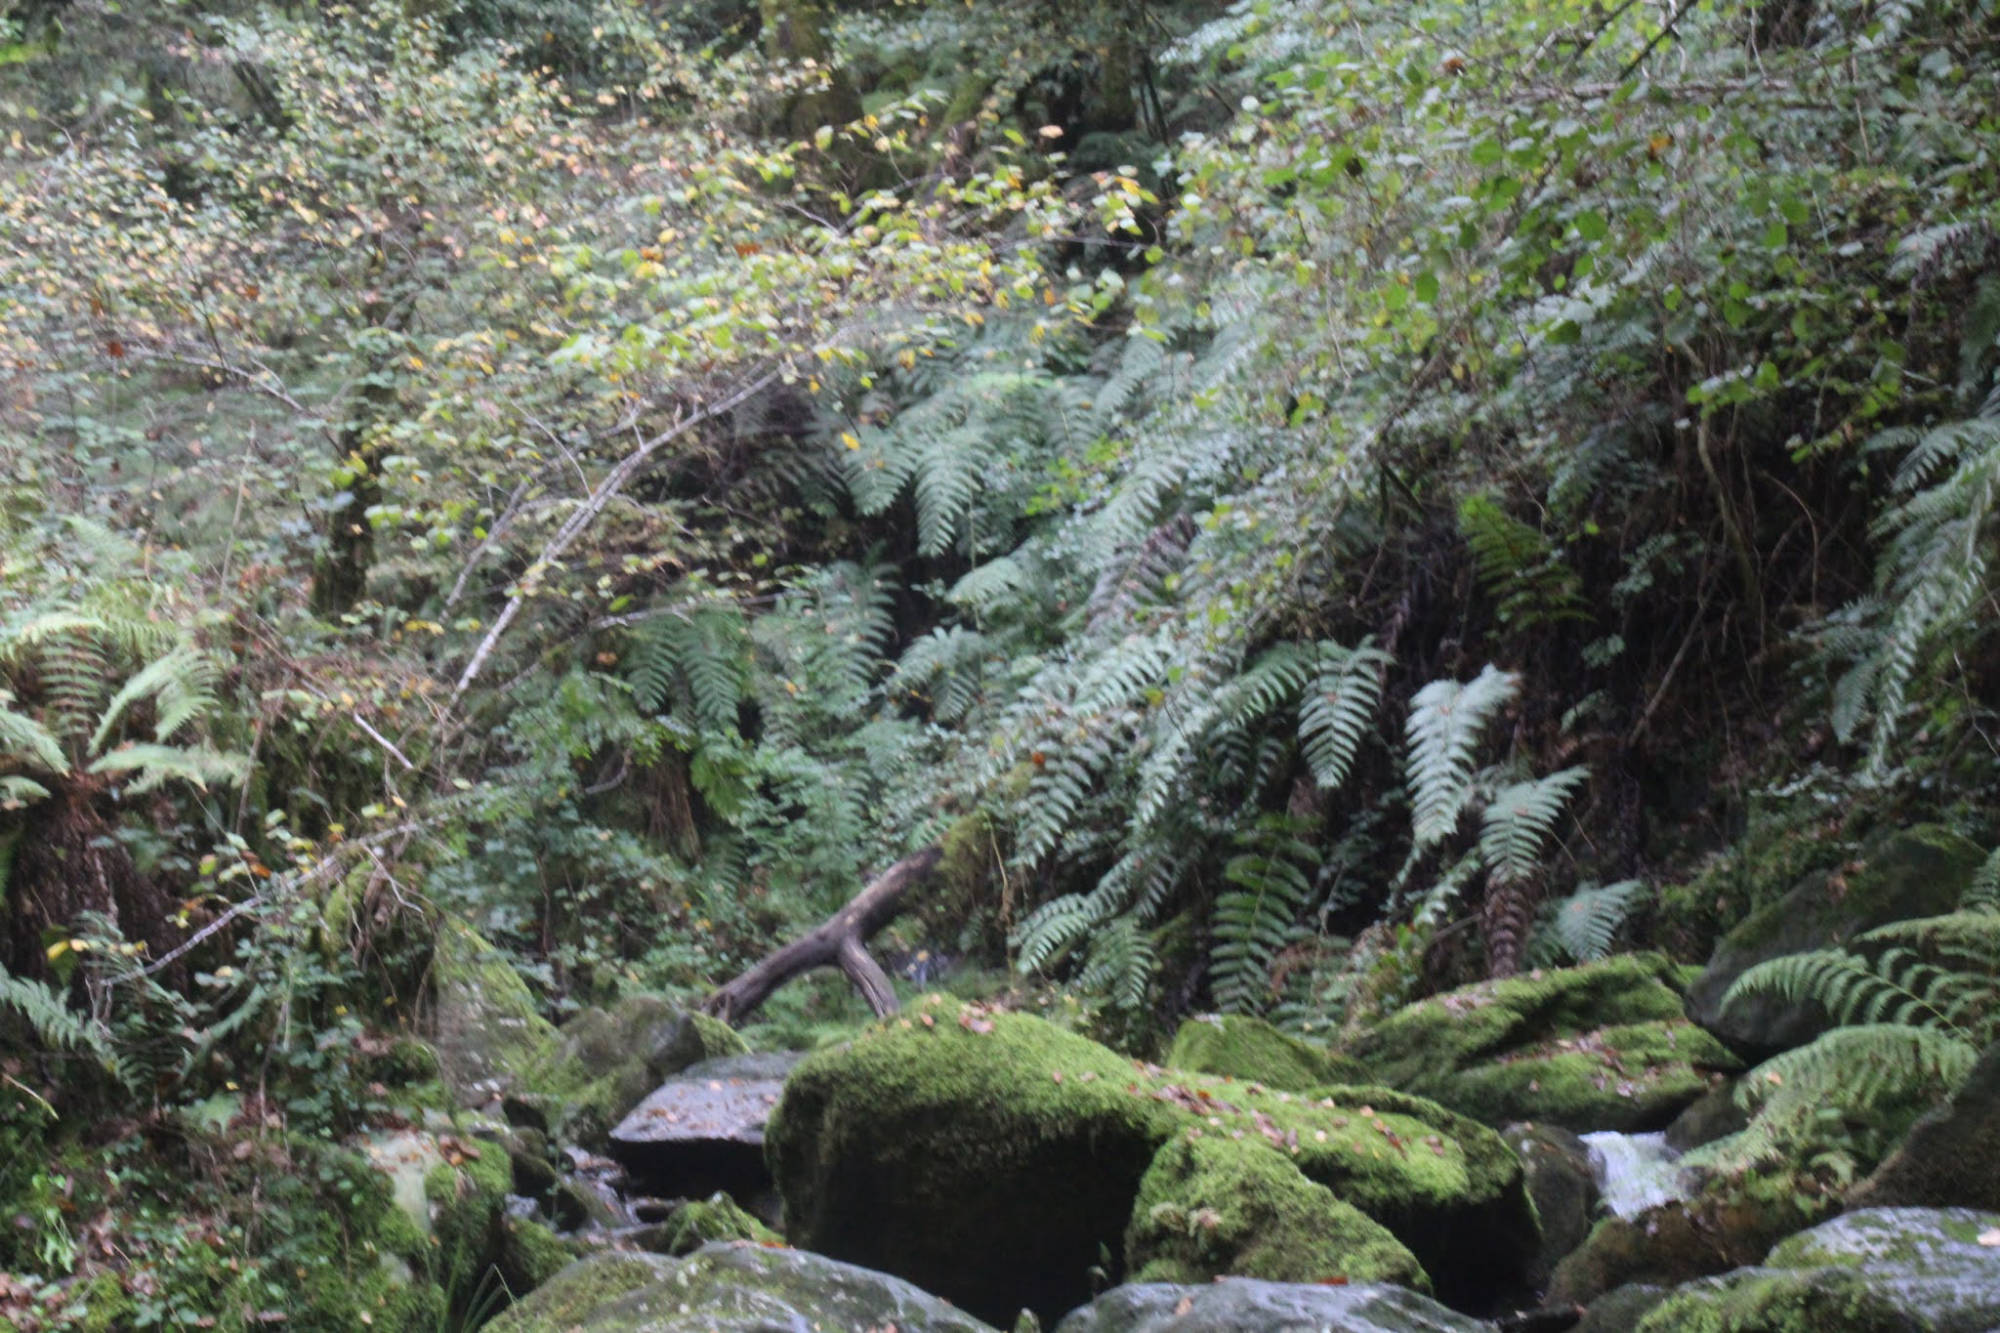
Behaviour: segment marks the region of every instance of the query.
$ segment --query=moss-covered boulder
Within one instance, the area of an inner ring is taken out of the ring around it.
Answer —
[[[1940,825],[1918,825],[1873,841],[1864,849],[1859,863],[1807,875],[1776,901],[1739,923],[1719,942],[1708,964],[1688,992],[1688,1014],[1700,1025],[1748,1055],[1760,1058],[1809,1041],[1825,1028],[1826,1016],[1815,1002],[1768,994],[1740,998],[1725,1009],[1722,1002],[1731,985],[1750,967],[1776,957],[1843,944],[1862,932],[1890,922],[1952,912],[1984,856],[1978,845]]]
[[[1827,1328],[1872,1333],[1977,1333],[2000,1326],[2000,1214],[1961,1209],[1885,1208],[1853,1212],[1789,1239],[1774,1250],[1763,1265],[1684,1286],[1656,1306],[1638,1324],[1639,1333],[1816,1333]]]
[[[655,995],[639,994],[625,997],[609,1008],[586,1008],[563,1025],[542,1061],[527,1073],[535,1088],[554,1104],[553,1127],[564,1139],[602,1149],[611,1129],[664,1081],[700,1062],[748,1054],[748,1044],[725,1023],[703,1014],[685,1011]]]
[[[650,1250],[674,1256],[685,1256],[711,1243],[742,1240],[765,1244],[782,1244],[782,1238],[741,1207],[725,1193],[718,1192],[703,1200],[690,1200],[678,1206],[662,1221],[647,1229]]]
[[[771,1329],[896,1330],[900,1333],[994,1333],[988,1326],[900,1279],[797,1250],[741,1242],[706,1246],[684,1260],[629,1253],[606,1253],[570,1266],[487,1326],[489,1333],[766,1333]]]
[[[1389,1282],[1428,1292],[1432,1284],[1415,1257],[1387,1230],[1319,1184],[1306,1178],[1293,1162],[1259,1144],[1205,1136],[1173,1139],[1159,1152],[1142,1180],[1125,1238],[1126,1267],[1134,1282],[1198,1283],[1229,1274],[1285,1282]]]
[[[531,990],[503,955],[467,924],[448,917],[439,924],[433,955],[431,1021],[440,1075],[463,1104],[479,1106],[528,1081],[548,1065],[558,1040],[555,1027],[542,1017]]]
[[[1191,1135],[1241,1142],[1277,1154],[1392,1233],[1432,1275],[1447,1299],[1481,1302],[1516,1284],[1535,1247],[1535,1227],[1518,1160],[1497,1135],[1432,1103],[1379,1088],[1334,1087],[1301,1094],[1143,1065],[1040,1020],[931,997],[903,1016],[872,1029],[847,1047],[814,1054],[796,1068],[767,1129],[768,1158],[784,1199],[787,1236],[796,1244],[899,1274],[998,1321],[1024,1304],[1049,1317],[1083,1300],[1103,1250],[1116,1254],[1147,1170],[1168,1140]]]
[[[1493,1333],[1495,1325],[1459,1314],[1422,1295],[1391,1285],[1289,1284],[1248,1278],[1197,1286],[1151,1283],[1119,1286],[1069,1314],[1056,1328],[1055,1333],[1256,1333],[1296,1333],[1300,1330],[1326,1330],[1330,1333]]]
[[[1528,1284],[1537,1291],[1545,1287],[1559,1261],[1580,1246],[1589,1233],[1599,1201],[1599,1190],[1588,1146],[1572,1133],[1555,1126],[1519,1122],[1502,1129],[1501,1136],[1522,1160],[1526,1183],[1541,1225],[1541,1245],[1528,1275]]]
[[[1263,1020],[1239,1015],[1205,1015],[1183,1023],[1163,1060],[1167,1067],[1260,1082],[1270,1087],[1295,1091],[1333,1084],[1351,1084],[1371,1081],[1359,1062],[1346,1059],[1283,1032]]]
[[[1618,1287],[1634,1283],[1669,1286],[1755,1264],[1781,1239],[1838,1209],[1839,1197],[1814,1177],[1784,1172],[1717,1180],[1697,1196],[1652,1207],[1630,1218],[1611,1216],[1598,1221],[1582,1245],[1557,1264],[1545,1301],[1552,1307],[1584,1306]]]
[[[1707,1090],[1716,1074],[1741,1067],[1729,1050],[1683,1018],[1675,967],[1662,956],[1635,953],[1576,968],[1549,970],[1463,988],[1404,1007],[1347,1041],[1344,1053],[1362,1063],[1375,1081],[1429,1098],[1490,1124],[1524,1121],[1553,1124],[1575,1131],[1660,1129]]]

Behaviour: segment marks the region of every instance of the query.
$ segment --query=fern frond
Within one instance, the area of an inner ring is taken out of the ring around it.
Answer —
[[[1539,866],[1541,849],[1573,794],[1589,777],[1587,768],[1572,767],[1536,780],[1513,784],[1501,790],[1484,809],[1480,851],[1493,881],[1502,885],[1525,881],[1534,875]]]
[[[2000,848],[1996,848],[1986,859],[1973,877],[1961,899],[1960,910],[2000,913]]]
[[[1407,766],[1413,801],[1415,847],[1421,850],[1439,843],[1456,828],[1471,789],[1479,735],[1494,714],[1516,696],[1519,678],[1489,665],[1469,684],[1450,680],[1432,681],[1413,697],[1406,725]]]
[[[1603,886],[1586,885],[1568,896],[1556,907],[1551,925],[1557,940],[1568,957],[1579,963],[1597,961],[1609,955],[1614,938],[1628,915],[1634,902],[1644,894],[1646,885],[1640,880],[1630,879]]]
[[[184,725],[211,711],[215,704],[214,688],[220,673],[212,659],[192,643],[183,643],[130,676],[110,700],[87,746],[92,753],[99,751],[114,732],[126,709],[149,697],[157,701],[154,741],[165,742]]]
[[[0,703],[0,762],[30,765],[43,773],[60,774],[69,772],[70,764],[59,740],[37,720]]]
[[[1210,954],[1212,990],[1218,1007],[1229,1012],[1260,1012],[1270,1001],[1271,965],[1275,956],[1297,938],[1299,919],[1310,905],[1314,882],[1309,870],[1319,864],[1320,852],[1299,839],[1294,822],[1282,816],[1268,816],[1238,837],[1242,851],[1225,865],[1223,876],[1233,888],[1219,896],[1213,914],[1214,944]]]
[[[79,1014],[69,1008],[58,993],[46,984],[14,976],[0,967],[0,1005],[19,1013],[44,1045],[54,1050],[87,1052],[98,1059],[105,1069],[122,1082],[124,1078],[124,1061],[114,1046],[109,1032],[102,1023]]]
[[[1343,785],[1380,700],[1383,675],[1392,658],[1366,638],[1351,650],[1329,641],[1318,644],[1317,673],[1307,685],[1298,710],[1298,734],[1303,753],[1320,789],[1331,792]]]
[[[101,756],[90,765],[88,771],[93,774],[137,773],[137,780],[126,790],[133,795],[149,791],[169,780],[186,781],[203,790],[212,782],[237,785],[249,779],[250,762],[247,756],[204,749],[141,743],[123,745]]]

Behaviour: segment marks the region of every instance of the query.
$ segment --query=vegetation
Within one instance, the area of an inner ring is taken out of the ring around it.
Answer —
[[[1870,837],[1919,822],[2000,844],[1994,544],[2000,506],[2000,57],[1992,0],[1772,0],[1753,6],[1326,0],[558,0],[0,1],[0,1223],[0,1319],[27,1328],[296,1325],[471,1328],[540,1279],[558,1252],[490,1207],[504,1185],[450,1109],[546,1074],[564,1020],[691,1008],[905,858],[937,844],[939,872],[877,944],[905,998],[939,982],[1149,1057],[1197,1013],[1254,1021],[1208,1057],[1219,1075],[1275,1059],[1298,1086],[1352,1067],[1287,1039],[1332,1036],[1365,1062],[1468,984],[1492,982],[1523,1049],[1625,1022],[1688,1092],[1729,1061],[1682,1024],[1676,972],[1814,870],[1834,886]],[[1852,1177],[1994,1039],[1995,860],[1954,915],[1892,923],[1751,970],[1738,990],[1822,1001],[1838,1025],[1742,1084],[1754,1126],[1712,1160],[1740,1173],[1779,1155]],[[448,1172],[419,1211],[458,1239],[416,1246],[356,1153],[410,1129]],[[1646,977],[1633,1013],[1547,1022],[1543,969]],[[860,1006],[801,985],[770,1001],[756,1046],[852,1032]],[[539,1091],[588,1101],[594,1135],[655,1062],[629,1050],[622,1072]],[[509,1052],[453,1043],[503,1009]],[[1890,1109],[1831,1127],[1836,1087]],[[1539,1051],[1595,1080],[1604,1051]],[[1158,1145],[1149,1120],[1127,1164],[1135,1182]],[[1453,1079],[1492,1053],[1450,1047]]]

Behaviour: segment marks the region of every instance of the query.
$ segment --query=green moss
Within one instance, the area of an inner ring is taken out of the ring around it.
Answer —
[[[748,1044],[729,1025],[706,1015],[684,1011],[656,995],[636,994],[622,998],[610,1009],[587,1008],[567,1022],[526,1075],[533,1087],[560,1108],[556,1128],[564,1137],[587,1146],[597,1146],[616,1123],[664,1080],[701,1060],[748,1053]]]
[[[1836,1329],[1846,1333],[1909,1333],[1912,1323],[1870,1287],[1860,1274],[1828,1270],[1809,1272],[1759,1271],[1726,1283],[1696,1284],[1672,1293],[1641,1320],[1636,1333],[1819,1333]]]
[[[567,1333],[595,1308],[620,1296],[665,1279],[675,1271],[673,1261],[649,1255],[623,1252],[607,1252],[570,1264],[551,1276],[531,1295],[511,1307],[486,1326],[489,1333]]]
[[[1550,1040],[1460,1072],[1446,1080],[1420,1080],[1422,1090],[1454,1108],[1489,1123],[1531,1119],[1576,1129],[1634,1131],[1660,1128],[1709,1090],[1715,1074],[1740,1068],[1740,1062],[1712,1036],[1682,1019],[1619,1026]]]
[[[1534,1223],[1517,1158],[1494,1133],[1429,1102],[1381,1088],[1333,1087],[1302,1094],[1143,1065],[1038,1019],[929,998],[908,1014],[865,1033],[850,1046],[810,1057],[794,1071],[767,1131],[767,1151],[785,1201],[788,1234],[794,1243],[902,1276],[999,1319],[1023,1305],[1058,1314],[1088,1296],[1088,1270],[1125,1229],[1142,1176],[1167,1140],[1187,1134],[1239,1141],[1294,1161],[1300,1171],[1392,1232],[1439,1279],[1478,1299],[1514,1279],[1534,1248]]]
[[[1391,1282],[1429,1292],[1430,1280],[1414,1256],[1392,1234],[1321,1185],[1307,1179],[1293,1163],[1259,1143],[1183,1135],[1163,1146],[1143,1179],[1124,1241],[1130,1281],[1196,1283],[1229,1274],[1288,1282],[1313,1282],[1341,1278],[1356,1282]]]
[[[529,1219],[509,1218],[506,1224],[507,1235],[505,1249],[507,1262],[503,1271],[507,1273],[509,1289],[520,1292],[538,1288],[578,1257],[576,1249],[548,1227]]]
[[[436,1055],[444,1079],[462,1096],[475,1095],[480,1085],[497,1082],[502,1085],[523,1084],[536,1072],[546,1068],[559,1038],[556,1029],[541,1015],[533,993],[505,957],[469,926],[449,918],[440,923],[433,958],[432,982],[434,1001]]]
[[[1578,1130],[1660,1128],[1708,1088],[1712,1074],[1741,1067],[1728,1049],[1684,1020],[1675,967],[1660,955],[1640,954],[1466,987],[1407,1006],[1347,1042],[1347,1049],[1383,1083],[1420,1094],[1491,1123],[1530,1119]]]
[[[660,1226],[661,1245],[666,1253],[677,1256],[691,1253],[705,1244],[720,1241],[745,1240],[761,1243],[782,1244],[782,1238],[742,1208],[724,1192],[717,1192],[705,1200],[690,1201],[677,1208]]]
[[[1181,1026],[1163,1062],[1173,1068],[1256,1081],[1275,1088],[1295,1091],[1328,1084],[1367,1082],[1367,1075],[1358,1062],[1340,1057],[1284,1033],[1264,1021],[1250,1017],[1213,1015],[1190,1020]]]

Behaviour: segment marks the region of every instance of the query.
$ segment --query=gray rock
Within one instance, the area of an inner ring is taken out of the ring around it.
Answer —
[[[1590,1303],[1572,1333],[1630,1333],[1648,1313],[1670,1294],[1670,1289],[1656,1285],[1630,1283],[1611,1290]]]
[[[1581,1244],[1590,1231],[1600,1195],[1587,1146],[1576,1134],[1558,1127],[1528,1122],[1505,1126],[1499,1133],[1522,1159],[1526,1184],[1542,1226],[1542,1242],[1527,1276],[1528,1285],[1538,1290],[1546,1286],[1558,1262]]]
[[[1677,1152],[1685,1152],[1736,1133],[1748,1126],[1750,1116],[1735,1103],[1737,1081],[1732,1079],[1717,1086],[1685,1109],[1666,1129],[1666,1144]]]
[[[896,1329],[900,1333],[994,1333],[991,1328],[903,1280],[802,1251],[741,1243],[707,1245],[683,1261],[626,1253],[600,1254],[569,1266],[487,1326],[489,1333],[773,1333],[814,1333],[818,1330]]]
[[[698,1063],[660,1085],[623,1119],[610,1134],[609,1154],[624,1167],[641,1190],[667,1196],[704,1197],[718,1190],[746,1198],[770,1188],[763,1150],[765,1123],[782,1092],[784,1079],[803,1055],[789,1052],[735,1056]]]
[[[1836,946],[1869,929],[1891,922],[1952,912],[1984,855],[1977,845],[1941,826],[1921,825],[1900,831],[1864,850],[1861,868],[1808,875],[1778,900],[1741,922],[1719,942],[1708,966],[1688,991],[1688,1017],[1743,1053],[1758,1059],[1810,1041],[1824,1029],[1826,1016],[1815,1002],[1790,1002],[1769,994],[1742,999],[1724,1011],[1721,1001],[1732,984],[1753,965],[1779,956]]]
[[[1903,1142],[1849,1197],[1849,1207],[1914,1206],[1940,1207],[1959,1206],[2000,1211],[2000,1042],[1988,1047],[1948,1103],[1918,1119]]]
[[[1492,1333],[1495,1325],[1461,1315],[1405,1288],[1377,1284],[1334,1286],[1229,1278],[1209,1285],[1135,1284],[1118,1287],[1064,1317],[1055,1333],[1208,1333],[1225,1329],[1237,1333],[1425,1333]]]
[[[1865,1333],[1981,1333],[2000,1325],[2000,1214],[1964,1209],[1871,1208],[1845,1214],[1779,1243],[1761,1267],[1738,1270],[1680,1287],[1637,1325],[1641,1333],[1667,1333],[1696,1324],[1743,1333],[1782,1333],[1801,1328],[1838,1328]]]

